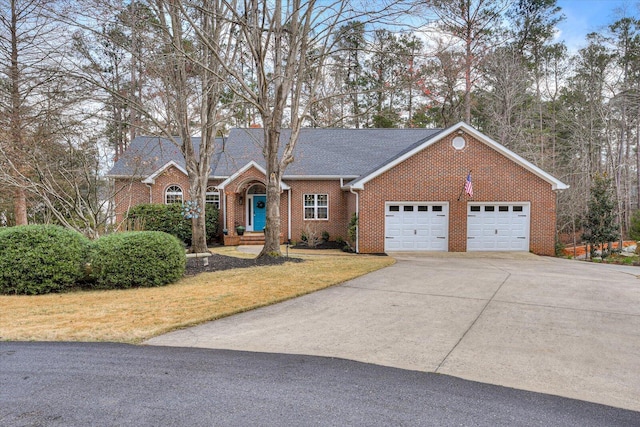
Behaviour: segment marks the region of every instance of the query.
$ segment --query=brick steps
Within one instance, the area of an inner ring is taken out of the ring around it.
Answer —
[[[245,232],[243,236],[239,236],[235,235],[231,236],[225,235],[223,244],[226,246],[251,245],[264,245],[265,241],[264,234],[263,232]],[[280,237],[280,243],[284,243],[285,241],[281,232]]]
[[[264,245],[265,241],[264,234],[263,232],[245,232],[243,236],[239,236],[239,245]]]

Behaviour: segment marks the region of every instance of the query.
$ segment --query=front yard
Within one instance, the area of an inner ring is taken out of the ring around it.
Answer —
[[[392,264],[393,258],[374,256],[315,255],[295,254],[305,261],[301,263],[288,262],[281,265],[244,268],[206,273],[184,278],[177,283],[163,287],[102,291],[90,291],[34,296],[0,296],[0,340],[79,341],[108,341],[136,343],[160,334],[282,301],[341,283]],[[226,250],[225,255],[248,256]]]

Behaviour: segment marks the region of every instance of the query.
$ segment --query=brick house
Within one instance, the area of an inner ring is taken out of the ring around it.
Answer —
[[[467,124],[459,123],[447,129],[302,129],[295,153],[295,160],[287,169],[282,181],[281,214],[282,240],[298,241],[305,230],[309,229],[346,239],[348,223],[354,213],[359,220],[356,248],[359,253],[379,253],[391,251],[527,251],[547,255],[554,255],[556,207],[556,192],[568,186]],[[227,230],[225,244],[249,243],[253,239],[259,242],[265,219],[265,172],[261,149],[263,129],[232,129],[228,137],[219,141],[220,150],[213,155],[207,200],[219,206],[221,227]],[[115,200],[117,222],[121,222],[129,207],[142,203],[167,203],[184,201],[189,189],[184,162],[178,149],[168,141],[158,137],[138,137],[109,172],[118,191]],[[463,190],[469,171],[473,189],[472,197]],[[242,237],[236,236],[236,225],[244,225],[248,233]],[[282,136],[285,141],[289,134],[285,129]]]

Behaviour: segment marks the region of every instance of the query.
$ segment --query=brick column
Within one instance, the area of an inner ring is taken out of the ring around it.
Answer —
[[[227,199],[226,206],[226,220],[225,229],[226,227],[230,236],[236,236],[235,224],[235,220],[237,205],[237,194],[233,192],[226,192]]]

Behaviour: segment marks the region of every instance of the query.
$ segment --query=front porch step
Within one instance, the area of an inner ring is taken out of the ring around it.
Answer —
[[[263,232],[245,232],[243,236],[239,236],[239,245],[264,245],[265,241],[264,234]]]

